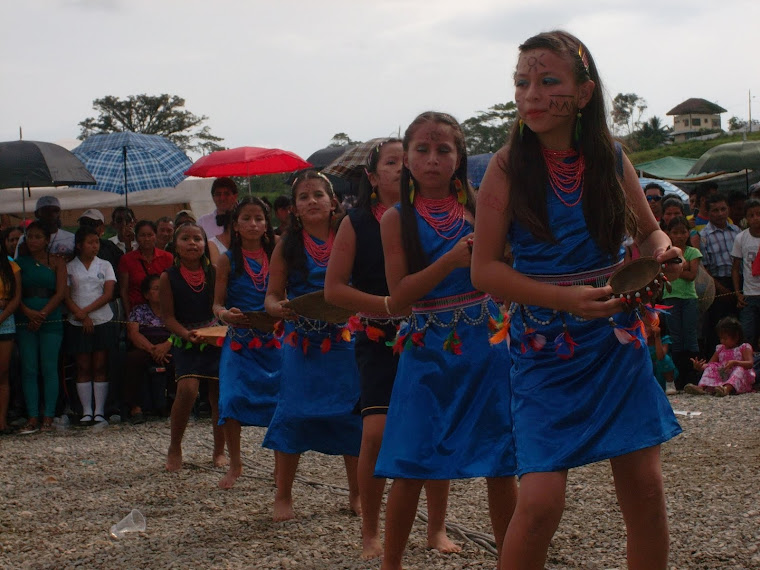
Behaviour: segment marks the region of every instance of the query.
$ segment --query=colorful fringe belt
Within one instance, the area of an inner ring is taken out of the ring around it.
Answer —
[[[490,339],[491,344],[506,342],[509,347],[511,343],[510,326],[512,318],[518,311],[523,324],[523,330],[519,338],[521,354],[531,350],[537,352],[551,345],[559,359],[571,359],[578,345],[571,336],[566,321],[566,316],[578,322],[585,322],[589,320],[569,313],[553,310],[547,319],[541,319],[534,315],[528,306],[512,302],[507,309],[502,308],[502,316],[496,323],[496,332]],[[553,275],[534,275],[526,274],[526,276],[540,282],[560,286],[590,285],[596,287],[603,287],[608,281],[610,276],[623,265],[622,261],[616,264],[595,270],[571,274]],[[617,323],[613,317],[609,317],[608,321],[618,341],[622,344],[632,344],[637,348],[646,344],[646,335],[641,314],[636,311],[638,318],[631,326],[625,327]],[[537,327],[546,327],[558,319],[562,321],[562,331],[550,344]],[[651,307],[645,306],[647,319],[652,321],[666,308],[661,306]]]
[[[408,348],[425,346],[424,337],[427,330],[431,325],[441,328],[451,329],[443,344],[443,349],[457,355],[462,354],[462,342],[456,331],[457,325],[461,322],[470,326],[478,326],[490,318],[488,304],[491,299],[489,295],[479,291],[473,291],[465,294],[433,299],[419,302],[412,307],[413,316],[410,320],[408,331],[403,335],[400,330],[395,341],[386,343],[393,348],[393,353],[400,353]],[[475,317],[471,317],[466,313],[466,309],[479,305],[481,307],[479,315]],[[447,312],[452,314],[446,323],[439,317]],[[420,328],[417,317],[424,318],[424,324]]]

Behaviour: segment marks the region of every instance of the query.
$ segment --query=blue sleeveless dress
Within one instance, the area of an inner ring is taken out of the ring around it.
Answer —
[[[359,376],[354,356],[354,340],[342,341],[343,327],[315,321],[299,322],[286,322],[282,351],[283,362],[279,397],[275,413],[263,442],[264,447],[287,453],[300,453],[311,450],[326,454],[358,456],[361,439],[362,419],[352,412],[360,394]],[[289,299],[323,289],[326,267],[319,267],[307,253],[307,279],[294,280],[290,275],[287,287]],[[322,353],[321,344],[329,336],[331,343],[330,350]],[[304,339],[309,343],[304,351]]]
[[[620,313],[614,316],[614,322],[604,319],[585,320],[545,308],[513,305],[508,309],[511,316],[510,338],[512,361],[511,375],[512,407],[519,474],[558,471],[625,454],[662,443],[681,432],[667,398],[655,379],[645,339],[637,328],[639,317],[636,313]],[[623,248],[615,258],[602,252],[587,230],[581,201],[574,207],[567,207],[548,186],[546,194],[550,226],[558,243],[538,241],[518,222],[513,222],[508,235],[514,257],[514,269],[539,280],[560,284],[587,282],[603,285],[615,265],[622,260]],[[629,332],[632,342],[620,344],[615,332],[616,327]],[[564,199],[569,203],[576,202],[578,190]]]
[[[279,342],[271,332],[266,333],[248,328],[238,328],[230,327],[222,348],[219,369],[219,425],[225,424],[226,419],[234,419],[242,425],[268,427],[275,410],[278,397],[282,359]],[[245,271],[238,275],[230,251],[227,255],[231,265],[227,288],[226,307],[236,307],[244,312],[263,310],[266,287],[261,291],[257,290],[252,280]],[[256,272],[262,269],[256,260],[249,260],[244,257],[243,262]]]
[[[469,268],[460,268],[453,271],[427,295],[415,304],[409,325],[400,331],[399,344],[404,344],[393,389],[381,448],[374,475],[382,477],[421,479],[445,479],[512,476],[516,471],[510,404],[509,384],[502,371],[510,367],[509,354],[504,345],[491,346],[489,342],[489,319],[499,316],[498,308],[489,297],[473,288]],[[460,233],[454,228],[442,238],[416,213],[420,240],[431,264],[455,246],[460,238],[473,230],[468,222]]]

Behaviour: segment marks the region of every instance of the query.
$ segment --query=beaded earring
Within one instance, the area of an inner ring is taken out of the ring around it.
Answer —
[[[370,196],[370,198],[373,202],[377,200],[377,192],[375,187],[373,187]]]
[[[524,130],[524,121],[521,119],[520,118],[518,124],[519,132],[519,136],[522,141]]]
[[[410,176],[409,185],[409,199],[411,204],[415,203],[414,202],[415,194],[415,188],[414,181]]]
[[[457,202],[463,205],[466,205],[467,201],[467,194],[462,183],[458,178],[453,178],[453,184],[457,194]]]
[[[575,126],[574,139],[575,143],[579,142],[582,132],[582,122],[581,124],[582,114],[580,108],[577,113],[577,118]]]

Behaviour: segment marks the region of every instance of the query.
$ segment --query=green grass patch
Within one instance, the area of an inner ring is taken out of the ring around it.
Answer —
[[[689,141],[667,145],[650,150],[630,153],[628,156],[632,163],[635,165],[670,156],[685,158],[693,158],[697,159],[708,150],[712,147],[731,142],[740,142],[744,139],[742,134],[735,134],[733,135],[723,135],[711,140],[705,140]],[[760,132],[753,132],[747,135],[747,140],[760,140]]]

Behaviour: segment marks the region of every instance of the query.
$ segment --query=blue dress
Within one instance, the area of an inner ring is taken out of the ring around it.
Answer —
[[[383,477],[421,479],[444,479],[512,476],[516,471],[510,405],[509,383],[501,371],[510,367],[509,354],[504,345],[491,346],[489,342],[489,318],[499,316],[498,308],[489,297],[473,288],[469,268],[460,268],[453,271],[427,295],[415,304],[409,325],[399,333],[398,344],[404,344],[392,393],[381,447],[374,475]],[[463,231],[454,228],[442,238],[416,213],[420,240],[431,263],[455,246],[460,238],[472,231],[472,226],[466,222]]]
[[[271,332],[266,333],[248,328],[230,328],[222,348],[219,369],[219,425],[224,424],[226,419],[234,419],[242,425],[268,427],[274,413],[278,397],[282,360],[279,342]],[[226,301],[227,307],[236,307],[244,312],[263,310],[266,285],[262,291],[257,290],[249,275],[244,270],[239,276],[236,272],[234,259],[229,251],[225,253],[230,260],[230,272],[228,281]],[[256,272],[262,270],[259,262],[244,257],[243,262]]]
[[[611,322],[607,319],[584,320],[574,316],[535,306],[513,306],[509,310],[511,317],[510,339],[512,360],[511,377],[513,419],[519,474],[558,471],[625,454],[662,443],[681,432],[667,398],[655,379],[638,313],[618,313]],[[509,235],[516,270],[540,280],[557,284],[581,283],[604,284],[612,270],[622,259],[623,250],[613,257],[601,251],[587,230],[581,201],[574,208],[564,205],[549,186],[546,192],[550,225],[557,243],[538,241],[517,220],[512,223]],[[621,345],[615,329],[630,342]],[[577,194],[564,197],[569,204],[576,200]]]
[[[262,445],[278,451],[295,454],[311,450],[327,454],[358,456],[361,441],[362,419],[352,412],[360,394],[359,376],[354,356],[354,343],[352,338],[348,341],[343,339],[344,327],[321,322],[301,320],[286,323],[282,350],[283,360],[279,397],[275,413]],[[307,275],[305,279],[295,279],[291,273],[287,286],[289,299],[323,289],[326,267],[319,267],[307,253]],[[322,343],[329,338],[331,346],[327,352],[322,352]]]

